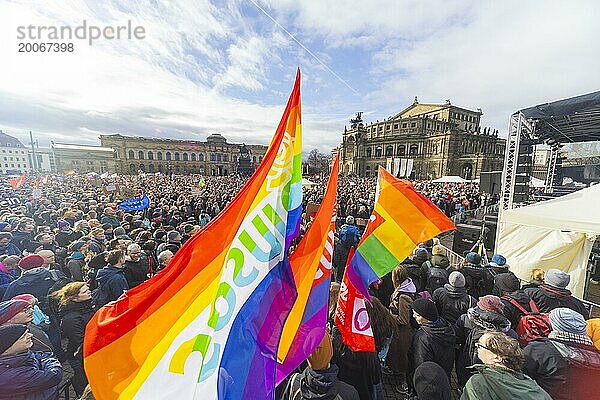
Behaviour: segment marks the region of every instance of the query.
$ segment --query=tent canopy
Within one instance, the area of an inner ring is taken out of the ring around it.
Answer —
[[[302,186],[312,187],[313,186],[317,184],[305,178],[302,178]]]
[[[462,177],[453,175],[455,176],[442,176],[442,177],[432,181],[432,183],[462,183],[469,182],[471,181],[462,178]]]

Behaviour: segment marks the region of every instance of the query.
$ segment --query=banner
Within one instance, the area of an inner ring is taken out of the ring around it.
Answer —
[[[149,207],[151,202],[149,197],[145,193],[143,196],[134,198],[120,203],[119,202],[118,207],[124,210],[130,211],[131,210],[143,210]]]

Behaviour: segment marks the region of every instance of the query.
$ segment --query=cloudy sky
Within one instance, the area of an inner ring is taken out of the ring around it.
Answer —
[[[269,143],[290,91],[297,66],[302,70],[303,123],[306,153],[315,147],[325,152],[339,144],[345,123],[359,110],[367,121],[382,120],[410,105],[416,95],[421,102],[441,103],[450,98],[453,104],[468,108],[483,108],[483,123],[505,132],[510,112],[530,105],[600,90],[600,1],[585,1],[379,0],[359,1],[331,0],[134,1],[5,1],[0,1],[0,129],[25,141],[30,129],[43,145],[51,141],[97,144],[101,132],[203,140],[211,133],[220,132],[232,142]],[[73,39],[73,53],[18,53],[17,26],[79,26],[84,21],[98,27],[126,25],[129,19],[134,26],[144,26],[145,39],[99,39],[91,46],[84,40]]]

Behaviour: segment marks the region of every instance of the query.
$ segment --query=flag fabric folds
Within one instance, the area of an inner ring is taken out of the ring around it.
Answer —
[[[130,210],[143,210],[149,207],[151,202],[149,197],[145,194],[142,196],[133,198],[129,200],[122,202],[118,204],[118,208],[129,211]]]
[[[293,90],[271,144],[262,162],[248,182],[221,214],[185,243],[165,269],[148,281],[128,291],[116,301],[100,309],[87,326],[84,344],[84,365],[94,396],[103,399],[271,399],[274,394],[277,349],[283,325],[296,298],[294,277],[285,251],[300,223],[302,197],[301,182],[301,137],[300,70]]]
[[[282,364],[277,364],[277,375],[276,379],[277,385],[304,361],[320,343],[325,333],[328,311],[329,288],[331,275],[335,225],[335,212],[339,162],[336,157],[331,173],[326,193],[313,221],[306,233],[290,257],[290,262],[294,277],[298,295],[292,310],[285,323],[278,350],[278,358]]]
[[[410,182],[395,178],[380,166],[375,206],[363,235],[350,262],[350,266],[347,270],[348,278],[362,295],[369,299],[367,289],[370,284],[388,273],[401,262],[408,257],[419,244],[438,235],[443,232],[456,228],[450,219],[434,204],[426,197],[415,190]]]
[[[13,190],[17,190],[25,183],[26,179],[26,175],[21,175],[20,177],[8,179],[8,183],[9,183]]]

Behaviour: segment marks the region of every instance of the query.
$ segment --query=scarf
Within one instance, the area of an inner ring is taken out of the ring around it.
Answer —
[[[559,340],[579,344],[591,346],[594,346],[594,344],[590,338],[586,335],[582,335],[568,332],[554,330],[549,333],[548,338],[551,339]]]

